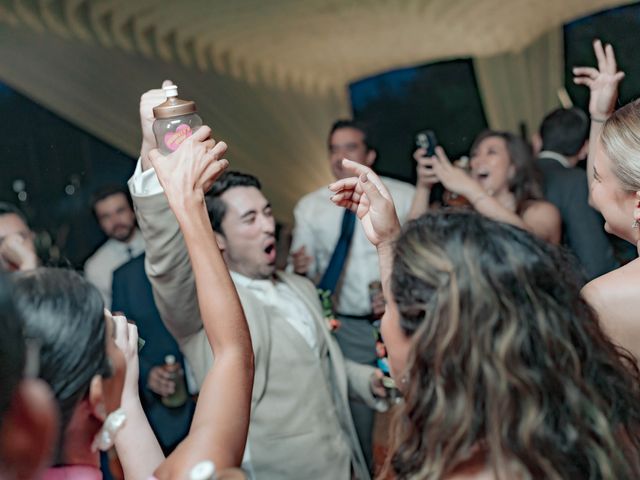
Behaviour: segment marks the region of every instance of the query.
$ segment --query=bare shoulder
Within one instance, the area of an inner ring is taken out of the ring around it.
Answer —
[[[549,202],[544,200],[534,200],[529,203],[525,209],[522,214],[523,219],[532,218],[544,218],[553,220],[560,218],[560,213],[556,206]]]
[[[560,212],[552,203],[542,200],[536,200],[531,202],[522,213],[522,219],[531,229],[538,236],[552,243],[556,244],[560,243],[562,222]]]
[[[605,311],[610,308],[620,304],[622,302],[627,309],[631,303],[640,307],[640,297],[637,286],[640,281],[640,258],[593,280],[583,287],[582,292],[583,297],[598,311]]]
[[[637,288],[640,283],[640,258],[630,263],[590,282],[582,289],[582,295],[597,313],[599,322],[602,328],[608,335],[614,343],[624,347],[636,356],[640,358],[640,323],[634,313],[640,310],[640,296]]]

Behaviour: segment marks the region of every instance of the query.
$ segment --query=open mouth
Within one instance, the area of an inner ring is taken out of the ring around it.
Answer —
[[[276,249],[274,241],[273,243],[269,243],[264,249],[264,253],[265,253],[270,263],[275,262],[276,254]]]
[[[489,176],[490,175],[489,172],[483,171],[476,173],[475,176],[477,180],[482,182],[482,181],[486,180]]]

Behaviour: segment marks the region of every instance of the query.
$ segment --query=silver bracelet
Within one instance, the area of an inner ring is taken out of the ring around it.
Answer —
[[[606,122],[608,118],[600,118],[592,116],[591,117],[591,121],[597,123],[604,123]]]

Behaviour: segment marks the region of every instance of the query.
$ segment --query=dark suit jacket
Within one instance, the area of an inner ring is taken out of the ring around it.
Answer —
[[[589,193],[586,172],[579,168],[567,168],[553,158],[538,158],[537,164],[542,172],[544,181],[543,186],[546,199],[555,205],[560,210],[563,226],[563,242],[576,256],[583,267],[589,281],[612,270],[619,265],[614,256],[613,248],[603,227],[604,223],[601,215],[588,204]]]
[[[136,323],[140,338],[144,339],[145,343],[139,354],[140,362],[140,395],[145,413],[165,453],[173,449],[187,435],[195,406],[193,400],[189,399],[184,407],[168,408],[162,404],[159,396],[147,388],[147,378],[152,367],[164,364],[166,355],[174,355],[184,368],[183,358],[176,342],[164,326],[154,302],[151,286],[145,272],[144,263],[145,254],[142,254],[114,271],[112,289],[112,310],[122,312]]]

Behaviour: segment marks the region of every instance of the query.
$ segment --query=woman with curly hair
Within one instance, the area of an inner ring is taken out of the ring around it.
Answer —
[[[593,312],[580,296],[579,284],[561,251],[523,230],[470,212],[445,212],[430,214],[408,224],[402,234],[390,194],[372,170],[345,160],[345,166],[361,176],[332,183],[333,201],[358,213],[370,241],[377,247],[387,308],[381,324],[393,375],[406,399],[395,421],[388,467],[399,479],[577,479],[640,479],[640,374],[630,354],[615,347],[603,333]]]
[[[542,192],[530,147],[521,137],[508,132],[486,130],[476,137],[471,148],[470,157],[470,173],[453,165],[441,147],[436,147],[434,156],[425,158],[426,150],[420,148],[413,154],[417,164],[417,178],[416,191],[410,217],[416,218],[427,211],[431,188],[437,183],[441,183],[449,192],[465,197],[476,211],[487,217],[523,228],[552,243],[559,244],[561,237],[561,217],[556,207],[543,199]]]

